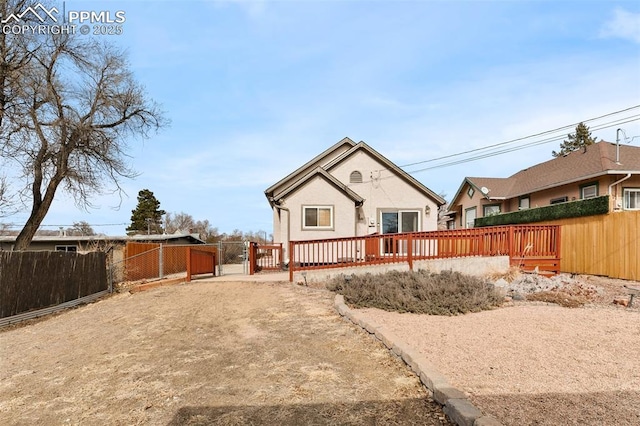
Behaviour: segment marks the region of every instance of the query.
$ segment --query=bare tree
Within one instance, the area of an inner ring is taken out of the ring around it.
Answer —
[[[88,222],[84,221],[74,222],[72,227],[67,229],[67,235],[74,236],[92,236],[96,235],[94,230]]]
[[[218,228],[212,226],[208,220],[199,221],[195,221],[192,216],[183,212],[178,213],[167,213],[165,217],[165,229],[167,233],[172,234],[178,231],[185,231],[191,233],[195,233],[199,234],[200,238],[206,242],[210,243],[219,241],[220,237],[218,232]]]
[[[136,173],[127,162],[128,141],[132,137],[148,137],[167,123],[159,107],[151,101],[132,75],[124,53],[112,46],[90,38],[65,34],[42,36],[34,49],[19,43],[12,44],[12,48],[21,53],[14,56],[30,58],[19,63],[20,71],[4,83],[3,94],[11,94],[10,108],[3,104],[0,134],[0,152],[6,161],[10,161],[20,169],[20,180],[24,185],[17,189],[22,202],[32,205],[30,214],[15,243],[15,250],[25,250],[46,215],[59,188],[71,194],[80,208],[89,208],[91,196],[110,190],[122,194],[121,179],[135,177]],[[13,64],[11,57],[5,57],[5,63]]]

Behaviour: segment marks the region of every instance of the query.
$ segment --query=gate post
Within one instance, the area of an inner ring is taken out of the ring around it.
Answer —
[[[257,243],[253,242],[249,242],[249,275],[253,275],[255,274],[256,254],[256,249]]]
[[[163,278],[163,245],[164,244],[160,243],[159,250],[159,278]]]
[[[220,241],[217,243],[218,247],[218,266],[219,276],[222,276],[223,274],[223,258],[224,258],[223,254],[222,245],[222,241]]]

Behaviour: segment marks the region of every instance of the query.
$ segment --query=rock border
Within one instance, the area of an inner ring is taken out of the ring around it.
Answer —
[[[425,357],[382,326],[371,321],[367,321],[356,311],[352,310],[345,304],[343,295],[337,294],[334,299],[334,307],[341,316],[364,330],[383,344],[406,364],[419,378],[422,383],[432,394],[433,400],[442,406],[444,412],[451,421],[459,426],[501,426],[500,422],[493,417],[484,414],[470,402],[465,393],[451,386],[447,379],[432,366]]]

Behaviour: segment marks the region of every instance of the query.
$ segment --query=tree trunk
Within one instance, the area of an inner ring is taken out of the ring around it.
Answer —
[[[44,198],[39,202],[34,202],[31,213],[25,225],[17,237],[14,247],[14,251],[26,251],[30,244],[35,234],[45,217],[53,201],[56,190],[60,182],[54,179],[48,185]]]

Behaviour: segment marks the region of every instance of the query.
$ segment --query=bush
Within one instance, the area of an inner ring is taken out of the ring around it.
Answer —
[[[502,304],[503,298],[499,292],[492,284],[480,278],[469,276],[456,272],[447,271],[437,274],[422,270],[415,272],[404,272],[392,271],[384,274],[376,275],[372,274],[336,277],[327,284],[328,289],[342,294],[350,305],[361,308],[373,307],[389,311],[406,312],[435,315],[455,315],[491,309]]]
[[[567,218],[589,216],[609,213],[609,195],[598,197],[584,200],[574,201],[512,212],[493,215],[475,219],[474,226],[479,227],[518,224],[525,224]]]

